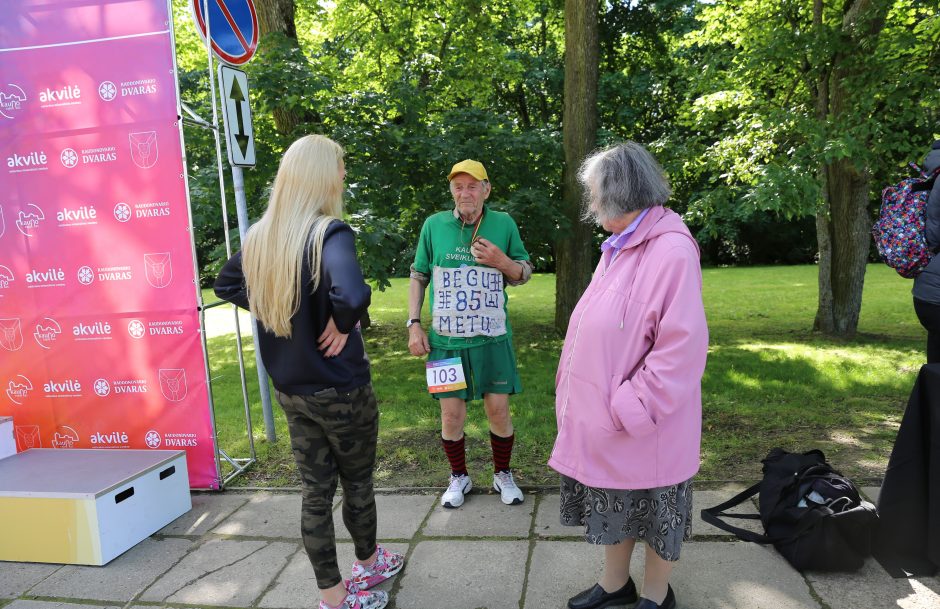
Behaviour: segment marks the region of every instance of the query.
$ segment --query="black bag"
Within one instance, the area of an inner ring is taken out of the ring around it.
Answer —
[[[802,454],[790,453],[775,447],[763,461],[763,480],[726,502],[701,512],[702,520],[747,541],[772,545],[796,570],[837,571],[852,571],[860,568],[871,552],[870,534],[878,517],[875,506],[862,499],[854,483],[829,466],[822,451],[812,450]],[[760,519],[766,532],[762,535],[733,526],[722,521],[719,517],[732,518]],[[759,498],[759,514],[728,514],[724,512],[755,495]]]

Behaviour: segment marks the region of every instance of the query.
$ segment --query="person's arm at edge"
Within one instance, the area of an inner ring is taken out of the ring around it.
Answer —
[[[371,289],[365,281],[357,260],[355,246],[355,235],[350,227],[344,226],[327,235],[323,244],[321,281],[329,281],[329,295],[333,309],[332,316],[337,330],[345,335],[351,332],[358,321],[362,318],[371,302]]]
[[[935,253],[940,251],[940,177],[935,182],[929,194],[926,209],[926,239],[929,249]],[[930,174],[940,166],[940,139],[933,143],[930,151],[924,160],[924,169]]]
[[[216,296],[221,299],[234,304],[241,308],[249,310],[249,301],[242,268],[242,253],[239,251],[228,260],[220,271],[213,285],[213,289]]]
[[[524,246],[517,226],[513,220],[513,223],[507,255],[515,265],[521,266],[521,270],[509,266],[508,271],[502,271],[506,279],[507,285],[514,286],[519,286],[525,284],[530,280],[534,270],[529,255]]]
[[[428,276],[415,270],[413,266],[410,274],[408,308],[408,319],[420,319],[426,291],[429,281]],[[409,349],[412,355],[419,356],[429,353],[430,347],[427,334],[419,322],[409,325]]]
[[[532,263],[528,260],[513,260],[511,261],[516,268],[510,268],[510,272],[502,271],[506,279],[506,284],[510,286],[519,286],[525,284],[531,279],[534,269]]]

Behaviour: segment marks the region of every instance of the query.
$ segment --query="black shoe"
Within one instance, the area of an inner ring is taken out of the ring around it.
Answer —
[[[620,590],[608,593],[598,584],[570,598],[567,604],[568,609],[598,609],[612,606],[635,603],[638,598],[636,587],[631,577]]]
[[[676,609],[677,606],[675,596],[671,586],[668,586],[666,597],[660,605],[647,598],[641,598],[634,608],[635,609]]]

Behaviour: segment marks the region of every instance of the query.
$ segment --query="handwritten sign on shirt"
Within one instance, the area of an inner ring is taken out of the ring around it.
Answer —
[[[506,323],[504,286],[502,273],[498,270],[486,267],[468,266],[457,268],[446,268],[434,266],[433,283],[434,288],[432,321],[434,329],[438,335],[451,337],[500,336],[506,333]]]

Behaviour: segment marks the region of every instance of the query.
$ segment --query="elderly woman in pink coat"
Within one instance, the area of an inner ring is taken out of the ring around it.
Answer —
[[[592,154],[578,171],[587,196],[586,214],[612,235],[603,244],[601,257],[592,279],[571,316],[556,378],[556,412],[558,432],[549,465],[561,474],[561,523],[584,528],[587,542],[604,546],[604,571],[597,584],[568,600],[569,609],[593,609],[636,602],[639,594],[630,574],[630,560],[637,539],[647,544],[642,595],[634,609],[672,609],[677,605],[669,580],[683,542],[691,537],[692,479],[699,468],[701,428],[701,380],[706,360],[708,337],[701,292],[702,284],[698,245],[678,215],[663,206],[672,193],[659,165],[643,147],[630,141]]]

